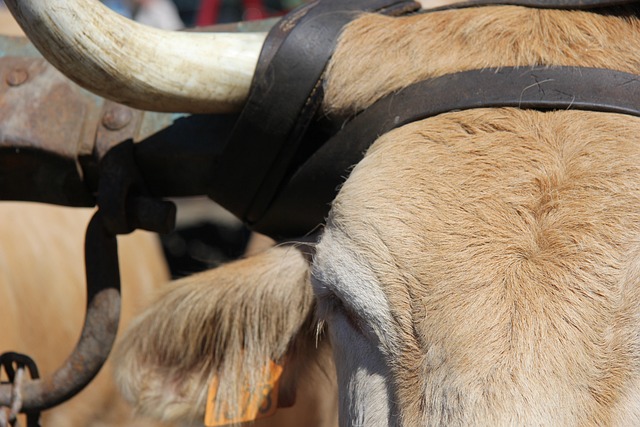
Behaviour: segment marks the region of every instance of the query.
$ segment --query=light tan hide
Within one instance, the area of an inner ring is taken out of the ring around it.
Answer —
[[[449,113],[405,126],[380,138],[347,180],[334,204],[314,262],[316,295],[337,355],[353,344],[335,332],[346,324],[382,356],[393,411],[388,419],[377,420],[375,425],[541,425],[566,426],[640,425],[639,269],[640,241],[640,119],[616,114],[477,109],[472,111]],[[353,114],[386,94],[419,80],[463,70],[502,66],[583,65],[640,73],[640,28],[638,20],[621,9],[615,14],[525,9],[520,7],[485,7],[398,18],[369,15],[355,21],[346,28],[327,72],[325,113]],[[309,328],[277,327],[279,317],[299,308],[305,285],[307,266],[291,249],[281,248],[191,279],[160,299],[130,333],[120,352],[120,382],[131,398],[155,415],[170,416],[175,406],[186,419],[201,411],[205,382],[195,380],[222,365],[222,373],[237,372],[248,359],[257,364],[281,355],[288,342],[298,343],[315,335]],[[357,390],[341,389],[341,424],[354,425],[346,397]],[[242,283],[275,290],[275,295],[247,298]],[[149,400],[147,390],[157,390],[160,381],[174,393],[162,396],[171,400]],[[318,352],[299,352],[321,366],[328,339],[323,338]],[[218,293],[227,288],[230,294],[178,311],[174,308]],[[244,315],[248,303],[251,313],[260,313],[259,325],[271,325],[269,333],[257,334],[253,318]],[[247,329],[235,342],[218,340],[231,325],[233,331]],[[354,283],[360,281],[383,299],[379,306],[366,305],[374,299]],[[296,326],[304,324],[311,302],[305,302],[305,312],[297,312]],[[174,362],[187,358],[191,361],[177,370]],[[229,377],[229,394],[233,394],[235,376]],[[370,354],[356,355],[364,362]],[[142,369],[147,375],[131,376]]]
[[[24,36],[23,31],[10,13],[4,6],[0,6],[0,34],[12,36]]]
[[[423,9],[427,10],[428,9],[434,9],[436,8],[449,6],[457,3],[461,3],[465,1],[466,0],[421,0],[417,2],[420,3],[422,8]]]
[[[0,206],[0,326],[0,352],[15,351],[30,355],[37,363],[42,377],[58,369],[72,351],[79,337],[86,306],[84,267],[84,231],[92,214],[92,210],[64,208],[38,204],[2,202]],[[43,413],[42,425],[56,427],[103,427],[130,426],[141,427],[160,426],[157,422],[134,420],[131,409],[119,395],[112,377],[112,365],[109,361],[88,387],[70,401]],[[139,313],[159,286],[168,281],[168,271],[156,236],[144,231],[119,238],[119,249],[122,286],[122,305],[121,330],[127,325],[135,314]]]
[[[380,139],[354,171],[334,203],[328,232],[318,249],[318,256],[332,262],[338,248],[358,259],[382,290],[394,320],[380,340],[392,375],[391,384],[404,425],[637,425],[640,420],[638,345],[640,222],[640,148],[637,143],[640,120],[616,115],[573,112],[548,113],[482,109],[461,113],[453,113],[405,127]],[[327,285],[342,300],[347,294],[339,282]]]

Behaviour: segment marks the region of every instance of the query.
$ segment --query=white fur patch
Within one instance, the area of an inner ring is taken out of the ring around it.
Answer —
[[[340,399],[340,425],[381,427],[395,425],[395,403],[390,371],[385,359],[390,356],[389,349],[396,346],[395,323],[389,307],[389,303],[371,269],[347,246],[348,238],[339,231],[327,227],[321,241],[318,245],[313,270],[313,285],[329,329],[339,381]],[[342,304],[331,304],[335,297]]]
[[[331,292],[344,303],[346,309],[357,316],[361,323],[373,332],[384,348],[393,347],[397,337],[394,327],[396,323],[391,313],[389,303],[376,278],[367,264],[352,251],[347,248],[348,237],[338,230],[327,227],[321,240],[318,245],[312,273],[314,289],[317,296],[321,297]]]
[[[369,427],[390,427],[395,425],[397,420],[392,387],[389,381],[391,374],[384,361],[384,357],[377,346],[352,327],[349,321],[341,313],[337,313],[331,317],[331,323],[329,327],[338,377],[339,387],[340,426]]]

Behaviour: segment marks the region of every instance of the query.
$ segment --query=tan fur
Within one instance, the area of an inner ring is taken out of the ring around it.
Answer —
[[[127,398],[134,401],[140,412],[164,419],[197,422],[203,420],[208,387],[215,372],[224,386],[218,395],[217,408],[240,401],[244,384],[242,380],[247,374],[253,384],[263,381],[261,368],[267,360],[285,361],[290,381],[301,381],[319,376],[313,360],[322,355],[310,356],[316,352],[311,288],[308,284],[308,264],[300,252],[292,247],[276,247],[249,259],[232,263],[211,271],[192,276],[174,283],[152,308],[139,318],[124,339],[117,357],[121,373],[119,381]],[[324,376],[331,376],[331,366],[323,362]],[[322,418],[327,418],[327,414],[316,414]],[[301,339],[293,340],[299,334]],[[330,381],[328,391],[332,390]]]
[[[84,250],[84,234],[86,226],[92,214],[92,210],[55,207],[41,204],[2,202],[0,208],[0,352],[15,351],[27,354],[34,358],[43,376],[51,375],[70,354],[79,336],[85,311]],[[109,361],[91,384],[70,401],[43,413],[43,425],[61,427],[152,426],[158,423],[133,420],[131,408],[124,403],[115,387],[112,377],[112,366]],[[122,281],[122,315],[120,331],[124,329],[134,316],[140,312],[156,288],[168,280],[168,270],[156,236],[149,233],[137,232],[119,239],[120,264]]]
[[[531,9],[514,7],[485,7],[436,12],[397,19],[378,15],[368,15],[353,22],[345,29],[327,72],[325,107],[328,113],[352,114],[366,107],[386,94],[422,79],[465,70],[507,66],[576,65],[608,68],[630,72],[640,73],[640,24],[638,19],[621,16],[604,16],[585,12]]]
[[[275,244],[274,240],[265,235],[253,232],[255,233],[252,233],[244,253],[245,256],[248,257],[258,254],[266,250],[271,247]]]
[[[617,417],[621,426],[636,424],[639,405],[619,407],[628,392],[638,393],[638,342],[640,303],[638,260],[640,242],[640,147],[637,143],[640,119],[618,115],[575,112],[546,113],[508,109],[480,110],[447,114],[407,126],[380,139],[351,175],[334,204],[330,227],[346,231],[350,248],[371,265],[400,324],[414,324],[414,328],[397,330],[399,351],[388,359],[405,425],[610,425]]]

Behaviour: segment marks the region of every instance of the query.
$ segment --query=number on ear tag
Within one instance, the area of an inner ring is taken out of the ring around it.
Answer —
[[[246,386],[240,403],[240,407],[234,408],[225,403],[223,408],[215,408],[214,403],[217,395],[219,383],[217,375],[211,382],[208,395],[205,416],[205,426],[210,427],[218,427],[230,424],[245,422],[268,417],[274,415],[278,407],[278,401],[279,381],[284,367],[269,360],[269,364],[265,368],[268,372],[267,382],[260,384],[256,387],[256,392],[252,394],[249,390],[248,385]]]

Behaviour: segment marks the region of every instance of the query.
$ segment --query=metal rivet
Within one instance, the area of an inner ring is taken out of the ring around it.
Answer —
[[[112,131],[116,131],[121,129],[128,125],[131,121],[133,116],[131,110],[123,107],[115,107],[108,110],[104,115],[102,121],[103,126],[107,129]]]
[[[19,86],[26,82],[29,76],[27,71],[23,69],[15,69],[10,71],[6,78],[6,82],[11,86]]]

